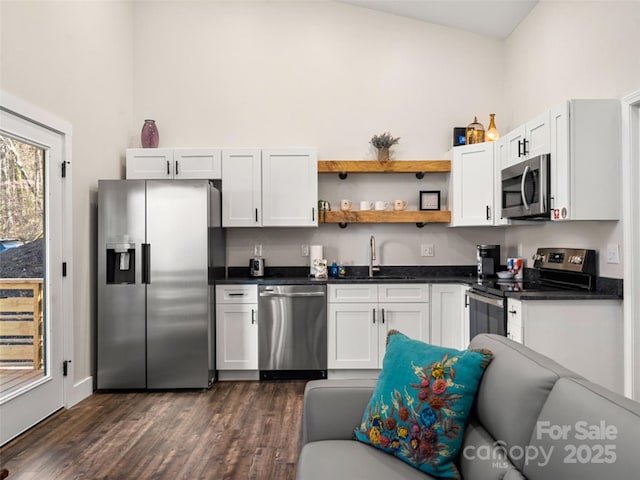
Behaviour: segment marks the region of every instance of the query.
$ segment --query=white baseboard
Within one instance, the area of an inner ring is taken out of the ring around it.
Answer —
[[[87,398],[93,394],[93,377],[89,376],[79,382],[75,383],[72,388],[69,388],[66,392],[66,408],[70,408],[86,398]]]

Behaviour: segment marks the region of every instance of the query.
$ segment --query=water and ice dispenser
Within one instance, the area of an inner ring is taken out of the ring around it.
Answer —
[[[106,246],[106,284],[135,284],[135,259],[136,253],[135,244],[131,243],[107,243]]]

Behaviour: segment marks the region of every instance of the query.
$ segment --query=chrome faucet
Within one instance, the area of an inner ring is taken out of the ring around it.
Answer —
[[[375,243],[375,239],[374,235],[371,235],[369,243],[370,250],[369,259],[369,271],[368,273],[369,277],[373,277],[374,272],[380,272],[380,265],[374,266],[374,261],[376,260],[376,256],[375,252],[376,248]]]

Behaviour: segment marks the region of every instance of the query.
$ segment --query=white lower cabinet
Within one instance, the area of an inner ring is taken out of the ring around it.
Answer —
[[[231,370],[258,370],[258,324],[257,285],[217,285],[216,290],[216,369],[220,371]]]
[[[429,286],[424,284],[341,284],[328,286],[328,369],[380,369],[386,348],[386,337],[389,330],[395,329],[410,337],[429,342]]]
[[[465,292],[468,287],[460,284],[433,284],[431,287],[431,335],[430,342],[435,345],[462,350],[468,347],[469,341],[469,322],[466,314],[467,310],[465,307]]]
[[[544,355],[549,357],[567,368],[583,376],[589,380],[619,393],[623,393],[623,316],[621,300],[519,300],[509,298],[507,302],[507,336]]]

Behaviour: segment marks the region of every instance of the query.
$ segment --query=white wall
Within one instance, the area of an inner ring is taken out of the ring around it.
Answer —
[[[635,46],[640,45],[640,2],[634,1],[565,2],[543,1],[538,4],[505,42],[505,72],[507,103],[511,108],[508,129],[513,127],[569,98],[619,98],[640,88],[640,58]],[[623,244],[622,222],[573,222],[559,224],[546,224],[541,227],[517,227],[506,230],[506,247],[522,244],[524,256],[531,256],[538,246],[572,246],[597,249],[600,253],[599,274],[622,279],[624,258],[618,266],[605,263],[607,244]]]
[[[97,1],[88,2],[46,1],[15,2],[3,1],[0,5],[0,88],[70,122],[73,128],[72,163],[73,187],[73,207],[74,349],[73,367],[75,380],[80,381],[91,375],[93,330],[95,303],[94,289],[95,281],[95,193],[98,178],[119,178],[121,174],[121,161],[131,128],[132,110],[132,38],[131,5],[123,2]]]
[[[450,148],[453,126],[466,126],[476,116],[487,125],[489,113],[496,113],[499,120],[505,113],[503,98],[503,44],[498,40],[348,5],[331,2],[143,2],[135,5],[134,126],[129,147],[139,146],[139,128],[145,118],[154,118],[159,126],[161,146],[213,145],[232,146],[267,146],[318,145],[320,159],[374,159],[369,143],[371,135],[388,130],[402,139],[394,151],[396,159],[439,159]],[[384,264],[425,264],[419,253],[419,244],[426,239],[435,244],[436,257],[428,260],[435,264],[469,264],[474,262],[476,237],[501,242],[503,230],[465,233],[440,226],[415,227],[353,226],[341,231],[336,225],[323,225],[317,229],[228,231],[229,265],[245,265],[253,254],[253,242],[264,243],[267,262],[271,265],[305,265],[309,260],[300,256],[300,244],[321,243],[331,247],[336,257],[366,265],[366,238],[371,232],[389,238],[397,248],[385,247]],[[402,197],[416,204],[419,190],[430,190],[431,180],[418,181],[413,177]],[[327,191],[322,178],[319,193],[336,203],[342,197]],[[362,195],[378,200],[379,192],[373,183]],[[355,175],[343,185],[355,185],[363,179]]]

